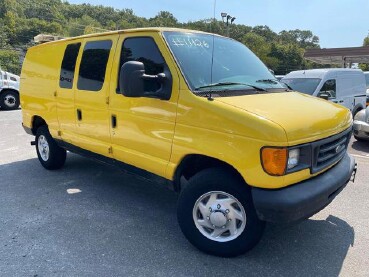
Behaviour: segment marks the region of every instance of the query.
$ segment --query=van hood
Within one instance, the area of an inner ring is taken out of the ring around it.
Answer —
[[[285,92],[281,93],[273,93],[216,98],[216,100],[257,115],[273,122],[281,126],[285,131],[289,143],[294,144],[298,144],[320,139],[336,134],[350,127],[352,123],[352,116],[350,111],[344,107],[322,99],[295,92]]]

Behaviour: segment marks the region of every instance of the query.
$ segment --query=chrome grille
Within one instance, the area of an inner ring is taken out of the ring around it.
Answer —
[[[344,155],[347,149],[347,146],[351,136],[351,128],[341,133],[336,135],[313,143],[312,148],[313,146],[313,162],[311,171],[314,173],[318,172],[332,165],[340,160]]]

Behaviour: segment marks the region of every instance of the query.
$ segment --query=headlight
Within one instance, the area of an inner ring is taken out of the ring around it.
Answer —
[[[261,161],[264,171],[270,175],[277,176],[281,176],[290,173],[298,171],[304,169],[309,168],[311,164],[311,147],[308,145],[300,145],[302,146],[287,148],[289,147],[265,147],[261,149]]]
[[[297,166],[299,162],[300,153],[300,149],[296,148],[297,149],[292,149],[287,152],[289,153],[287,169],[291,169]]]

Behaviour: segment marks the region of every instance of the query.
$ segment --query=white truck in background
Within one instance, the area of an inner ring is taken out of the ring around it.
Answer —
[[[281,79],[281,82],[285,83],[294,90],[314,96],[326,99],[344,106],[351,110],[353,115],[366,107],[366,83],[363,71],[359,69],[346,69],[339,68],[335,69],[316,69],[295,71],[291,72]]]
[[[20,77],[17,75],[4,71],[0,69],[0,108],[4,110],[13,110],[18,108],[20,103],[19,96],[19,91]]]

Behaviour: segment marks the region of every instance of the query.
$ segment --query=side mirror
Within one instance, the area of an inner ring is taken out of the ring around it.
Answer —
[[[320,95],[319,93],[319,98],[321,98],[325,100],[329,100],[329,95],[325,93],[321,93]]]
[[[123,64],[120,71],[119,78],[119,87],[120,91],[119,92],[125,96],[130,97],[140,97],[144,95],[144,85],[143,76],[145,72],[144,65],[143,63],[134,61],[130,61]]]
[[[119,76],[119,93],[127,97],[141,97],[156,98],[164,100],[169,100],[171,95],[172,87],[172,78],[169,69],[164,69],[164,72],[156,75],[149,75],[145,74],[145,68],[143,62],[130,61],[123,64],[120,71]]]

